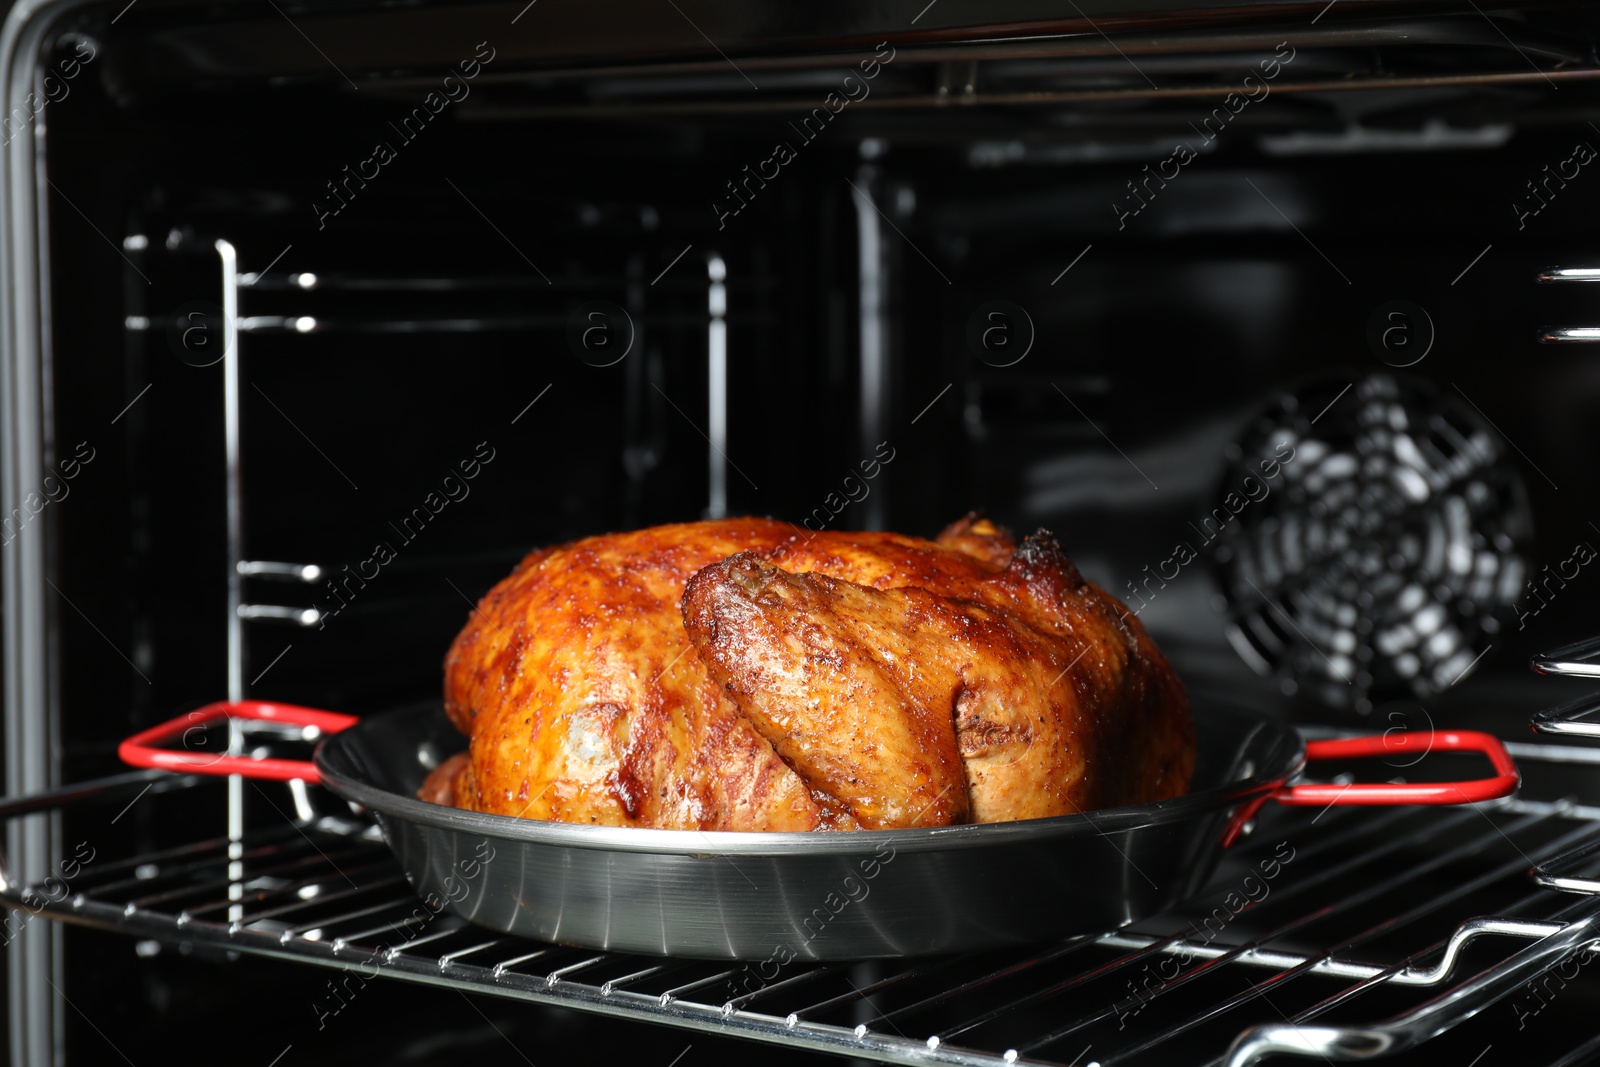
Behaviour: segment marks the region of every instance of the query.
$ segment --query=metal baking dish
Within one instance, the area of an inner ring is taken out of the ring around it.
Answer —
[[[1006,823],[879,831],[736,833],[589,826],[475,813],[421,801],[414,796],[429,770],[467,744],[434,702],[356,720],[346,715],[250,700],[214,705],[131,737],[119,750],[126,762],[181,771],[315,781],[371,812],[415,889],[476,924],[503,932],[588,948],[669,956],[787,961],[911,956],[995,947],[1111,930],[1166,909],[1200,889],[1253,813],[1269,800],[1292,805],[1465,803],[1510,795],[1519,784],[1516,769],[1497,738],[1472,731],[1435,731],[1305,743],[1292,727],[1260,714],[1217,708],[1199,710],[1199,757],[1192,791],[1181,798],[1075,815]],[[1460,783],[1289,784],[1310,760],[1434,750],[1482,751],[1494,765],[1495,777]],[[154,747],[222,717],[294,723],[324,734],[311,762],[226,756]]]

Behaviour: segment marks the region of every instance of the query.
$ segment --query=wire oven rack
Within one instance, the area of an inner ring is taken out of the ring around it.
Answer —
[[[496,935],[418,900],[370,821],[316,813],[297,797],[281,822],[245,834],[242,851],[223,836],[88,864],[39,885],[0,880],[0,904],[19,911],[151,939],[210,946],[404,980],[890,1063],[959,1065],[1195,1062],[1244,1067],[1274,1053],[1356,1061],[1407,1050],[1511,997],[1568,959],[1600,949],[1600,882],[1583,875],[1600,849],[1600,806],[1522,798],[1452,809],[1279,809],[1260,817],[1251,837],[1234,848],[1209,888],[1176,912],[1122,930],[1038,947],[925,959],[835,964],[670,960],[587,950]],[[120,806],[153,789],[222,790],[221,782],[137,772],[0,805],[0,820],[94,802]],[[1600,700],[1592,699],[1536,716],[1537,731],[1600,736]],[[1536,669],[1572,675],[1600,673],[1600,641],[1537,658]],[[1600,762],[1593,749],[1518,744],[1519,760]]]

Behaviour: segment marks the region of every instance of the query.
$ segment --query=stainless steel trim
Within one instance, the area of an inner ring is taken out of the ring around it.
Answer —
[[[47,317],[49,305],[48,188],[43,167],[46,125],[36,120],[29,135],[11,136],[0,154],[0,282],[0,501],[19,502],[50,462],[48,384],[53,355]],[[0,549],[0,580],[3,584],[5,787],[10,795],[34,794],[52,788],[60,778],[54,733],[59,727],[58,665],[51,644],[46,530],[52,519],[46,515],[22,528],[10,544]],[[53,983],[60,975],[60,934],[54,930],[42,937],[26,939],[6,955],[9,1045],[13,1063],[34,1065],[61,1063],[64,1004]],[[86,5],[86,0],[20,0],[8,9],[0,35],[0,114],[33,113],[25,99],[41,85],[40,57],[63,15]],[[45,877],[58,846],[59,824],[52,814],[7,822],[6,851],[15,877],[26,880]]]
[[[45,403],[43,410],[43,461],[47,469],[56,463],[56,431],[53,406],[49,400],[54,394],[54,347],[52,293],[51,287],[46,280],[39,287],[39,328],[42,353],[41,378]],[[34,158],[34,180],[41,193],[38,215],[38,241],[40,261],[48,280],[51,239],[51,217],[49,197],[41,192],[47,184],[45,149],[51,117],[47,109],[42,109],[35,121],[33,135],[39,149]],[[59,754],[62,750],[60,702],[58,697],[52,700],[45,726],[46,741],[51,755],[48,771],[52,782],[60,781]],[[52,929],[45,940],[50,959],[49,970],[60,976],[65,970],[64,943],[59,931]],[[65,1013],[57,1006],[52,1023],[52,1039],[58,1059],[64,1060],[65,1032]],[[62,829],[60,819],[53,816],[46,823],[51,852],[60,852]],[[50,669],[52,676],[61,677],[60,646],[52,642],[47,645],[51,658]],[[34,92],[47,99],[43,66],[34,71]],[[53,568],[52,554],[47,546],[46,565]],[[133,656],[140,655],[135,647]]]
[[[225,350],[223,388],[226,496],[227,644],[228,700],[241,701],[244,695],[243,600],[243,577],[239,566],[243,559],[243,498],[240,457],[239,279],[237,253],[233,245],[223,238],[213,242],[221,264],[221,284]],[[243,778],[235,774],[228,778],[227,836],[230,842],[229,897],[233,900],[243,900]],[[234,756],[244,751],[245,736],[238,722],[230,718],[228,729],[228,753]]]
[[[213,242],[221,264],[221,290],[225,349],[223,395],[226,499],[227,609],[226,627],[227,641],[228,700],[243,700],[243,642],[240,610],[242,603],[243,520],[240,457],[240,392],[238,339],[239,325],[237,253],[233,245],[223,238]],[[230,778],[230,838],[235,838],[234,825],[238,804],[234,798],[236,778]],[[230,754],[237,754],[240,735],[230,721]]]

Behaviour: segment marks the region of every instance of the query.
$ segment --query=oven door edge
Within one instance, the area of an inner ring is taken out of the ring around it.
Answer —
[[[0,357],[0,495],[6,519],[19,509],[53,459],[50,437],[51,354],[47,200],[43,153],[49,108],[28,105],[44,97],[42,56],[64,15],[86,5],[87,0],[24,0],[10,7],[0,30],[0,91],[3,95],[0,156]],[[51,515],[47,510],[14,531],[0,523],[0,639],[3,643],[5,793],[22,796],[58,785],[58,673],[49,585]],[[17,1064],[57,1064],[64,1052],[64,1001],[59,989],[62,966],[62,932],[58,924],[43,924],[6,954],[10,1061]],[[43,878],[59,849],[60,815],[50,814],[15,821],[8,829],[5,852],[12,869],[23,882]],[[19,111],[32,119],[16,130],[9,121]]]

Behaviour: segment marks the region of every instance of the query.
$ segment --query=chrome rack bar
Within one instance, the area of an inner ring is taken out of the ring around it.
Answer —
[[[311,908],[323,906],[331,902],[371,894],[404,881],[403,875],[397,873],[379,881],[353,888],[345,888],[326,893],[319,893],[312,897],[273,907],[253,914],[251,922],[261,922],[267,920],[280,921],[282,916]],[[307,880],[300,888],[331,880],[331,879]],[[282,891],[289,891],[296,887],[284,887]]]
[[[1418,962],[1441,952],[1447,957],[1452,953],[1459,953],[1473,936],[1472,929],[1481,924],[1502,927],[1488,931],[1532,938],[1546,936],[1565,928],[1566,922],[1559,915],[1546,922],[1490,917],[1472,920],[1457,928],[1446,941],[1437,942],[1386,970],[1383,975],[1360,982],[1328,997],[1298,1013],[1292,1021],[1298,1024],[1318,1017],[1374,987],[1411,969],[1422,969]],[[1505,911],[1514,913],[1537,902],[1543,894],[1536,891],[1512,903]],[[1447,965],[1443,956],[1440,962],[1427,970],[1443,969]],[[1591,944],[1588,949],[1591,954],[1600,949],[1600,945]]]
[[[1564,705],[1538,712],[1530,718],[1530,724],[1536,733],[1591,738],[1600,738],[1600,722],[1594,721],[1590,717],[1600,712],[1600,698],[1592,694]]]
[[[724,1014],[730,1014],[757,1000],[819,979],[848,971],[850,963],[830,963],[811,967],[800,973],[762,987],[741,996],[730,999],[723,1003],[722,1010]]]
[[[286,280],[279,284],[275,278],[273,284],[263,286],[264,276],[256,271],[238,275],[238,283],[241,288],[287,288],[303,290],[310,290],[316,288],[319,282],[318,276],[311,272],[297,272],[287,275]]]
[[[935,995],[883,1014],[870,1021],[898,1028],[897,1019],[905,1019],[990,983],[1094,946],[1106,940],[1131,935],[1113,934],[1101,939],[1091,935],[1071,940],[1051,950],[1016,964],[1001,968]],[[1370,819],[1355,823],[1343,832],[1326,837],[1305,849],[1298,858],[1308,858],[1320,852],[1377,831],[1397,821],[1415,815],[1415,811],[1399,808]],[[1179,934],[1157,939],[1153,938],[1143,947],[1148,951],[1138,954],[1141,958],[1158,945],[1155,952],[1167,952],[1184,938]],[[1313,887],[1311,882],[1286,887],[1268,899],[1280,902],[1291,899]],[[1414,844],[1432,830],[1425,828],[1423,832],[1411,834],[1380,851],[1386,851]],[[1207,899],[1203,891],[1196,899]]]
[[[248,621],[268,620],[293,622],[304,628],[317,627],[323,618],[321,611],[314,606],[296,607],[281,605],[253,604],[241,604],[238,609],[238,618]]]
[[[1480,920],[1476,928],[1459,927],[1434,970],[1449,969],[1466,941],[1478,931],[1509,932],[1538,938],[1512,957],[1413,1010],[1372,1027],[1308,1027],[1302,1024],[1376,981],[1372,978],[1298,1015],[1293,1021],[1254,1027],[1240,1035],[1225,1058],[1228,1067],[1251,1067],[1269,1054],[1284,1053],[1343,1061],[1363,1060],[1403,1051],[1451,1028],[1550,970],[1574,952],[1600,944],[1600,881],[1571,875],[1600,849],[1600,841],[1582,833],[1586,841],[1534,866],[1529,875],[1542,887],[1583,894],[1591,899],[1560,914],[1577,913],[1556,931],[1551,924],[1502,919]],[[1536,672],[1566,677],[1600,677],[1600,637],[1534,656],[1530,665]],[[1595,697],[1591,696],[1534,715],[1530,723],[1537,733],[1600,738],[1600,725],[1587,721],[1600,707]],[[1540,855],[1563,848],[1574,835],[1568,834],[1540,850]],[[1540,281],[1591,280],[1595,277],[1559,278],[1540,276]],[[1600,329],[1589,331],[1600,341]]]
[[[138,857],[91,872],[100,879],[80,888],[98,897],[128,889],[142,887],[147,890],[162,881],[199,873],[215,867],[227,843],[226,839],[214,839],[199,844]],[[283,857],[291,864],[298,861],[293,858],[304,840],[297,837],[286,837],[281,841],[255,844],[245,850],[244,860],[259,860],[277,855]],[[178,860],[168,866],[153,862],[161,859]],[[132,877],[106,877],[132,871]]]
[[[707,519],[721,519],[728,515],[728,401],[727,266],[722,256],[713,251],[706,254],[708,324],[707,329],[707,394],[708,416],[707,437],[710,448],[708,455],[708,503],[705,514]]]
[[[150,905],[180,900],[184,898],[208,893],[215,889],[229,888],[230,899],[243,899],[243,892],[236,898],[231,895],[231,886],[235,882],[231,878],[203,881],[148,895],[127,902],[124,906],[148,911]],[[324,861],[320,856],[305,855],[276,870],[283,872],[315,866],[320,862],[335,863],[331,857]],[[196,917],[208,911],[216,910],[222,906],[221,902],[213,901],[183,910],[192,917]],[[358,851],[352,850],[345,853],[335,853],[340,859],[361,855]],[[240,859],[247,857],[249,853],[240,853]]]
[[[76,783],[18,797],[0,799],[0,821],[18,816],[96,800],[105,801],[131,793],[142,792],[132,787],[141,786],[159,791],[192,786],[201,780],[193,775],[173,775],[170,771],[154,770],[133,770],[97,779]]]
[[[108,900],[91,889],[69,901],[45,902],[49,916],[139,936],[182,940],[338,968],[373,961],[385,975],[452,988],[657,1022],[687,1028],[907,1064],[999,1065],[1029,1061],[1013,1047],[1004,1053],[955,1047],[944,1033],[929,1041],[907,1028],[909,1036],[836,1019],[839,1005],[955,969],[959,990],[973,987],[960,979],[976,956],[893,965],[890,974],[843,997],[832,987],[839,977],[837,969],[808,966],[757,992],[774,1004],[768,1013],[749,1010],[756,997],[689,999],[696,989],[717,989],[743,970],[714,962],[664,962],[568,949],[489,936],[453,919],[396,949],[376,943],[402,929],[401,920],[417,903],[408,893],[364,906],[353,892],[337,903],[331,894],[303,905],[332,904],[338,913],[286,927],[277,920],[300,886],[317,879],[333,884],[334,872],[308,869],[300,849],[263,863],[248,860],[252,877],[240,920],[224,923],[219,910],[230,905],[213,881],[209,919],[202,901],[194,913],[175,916],[141,907],[127,908],[120,894]],[[1002,982],[1044,962],[1059,961],[1087,946],[1118,947],[1113,938],[1087,937],[996,968],[978,995],[986,1000]],[[1463,924],[1454,936],[1456,956],[1469,939],[1493,933],[1556,936],[1567,928],[1535,919],[1494,918]],[[1365,855],[1371,834],[1387,834],[1359,818],[1329,834]],[[1484,814],[1465,810],[1442,818],[1440,813],[1409,813],[1432,832]],[[1328,883],[1324,871],[1273,893],[1271,900],[1290,899],[1300,887]],[[342,852],[332,858],[361,883],[383,875],[374,868],[347,865]],[[1571,806],[1551,805],[1537,813],[1539,817],[1574,819]],[[206,870],[218,870],[226,860],[218,841],[201,843],[214,858]],[[1594,834],[1595,826],[1587,824],[1544,847],[1561,848],[1574,836]],[[545,973],[524,973],[512,969],[535,960],[549,960]],[[808,1008],[801,992],[810,983],[827,983]],[[327,931],[364,925],[370,928],[333,940]],[[663,995],[661,976],[677,973],[684,977]],[[1325,840],[1321,833],[1301,850],[1306,857]],[[1414,971],[1446,976],[1449,964]],[[395,881],[365,886],[377,895]],[[1516,818],[1509,830],[1524,826],[1538,819]],[[1015,1035],[1025,1052],[1029,1032]],[[16,907],[15,888],[4,899]],[[435,950],[411,951],[435,943]],[[580,971],[597,975],[585,982]]]
[[[244,559],[244,540],[239,336],[254,329],[261,318],[242,316],[239,292],[260,282],[260,274],[240,274],[236,248],[223,238],[213,243],[221,259],[225,348],[224,355],[224,402],[227,496],[228,700],[241,701],[245,691],[243,624],[250,621],[267,620],[292,622],[304,628],[321,625],[324,617],[318,608],[245,603],[243,582],[246,577],[266,577],[314,583],[323,576],[320,566]],[[244,820],[242,779],[237,774],[228,777],[228,831],[231,853],[238,851]],[[318,814],[304,782],[291,782],[290,792],[295,812],[302,821],[311,822]],[[242,753],[246,736],[236,721],[229,718],[229,755]],[[308,316],[292,320],[291,327],[302,334],[316,328],[316,320]],[[316,276],[304,273],[295,275],[302,289],[314,286]],[[229,876],[236,880],[243,875],[236,857]],[[236,885],[230,888],[231,900],[242,900],[242,889]],[[230,918],[237,921],[241,909],[230,909]]]
[[[1430,897],[1415,907],[1383,921],[1325,951],[1320,957],[1307,959],[1194,1014],[1133,1045],[1117,1050],[1114,1058],[1131,1058],[1183,1033],[1288,982],[1316,972],[1316,963],[1333,962],[1350,950],[1411,923],[1460,898],[1512,875],[1523,866],[1521,855],[1441,895]],[[1447,980],[1465,948],[1480,937],[1498,935],[1538,939],[1563,930],[1564,923],[1490,917],[1483,917],[1460,924],[1450,937],[1438,962],[1432,967],[1375,968],[1375,974],[1365,975],[1355,988],[1370,988],[1375,978],[1391,971],[1386,980],[1394,984],[1432,986]],[[1594,829],[1584,825],[1541,848],[1540,855],[1559,851],[1575,839],[1592,836]],[[1021,1050],[1026,1052],[1042,1046],[1070,1031],[1058,1031]]]
[[[1578,876],[1574,872],[1588,864],[1600,849],[1600,841],[1590,841],[1562,855],[1533,867],[1529,874],[1540,887],[1565,892],[1588,895],[1600,895],[1600,878]],[[1600,738],[1600,722],[1591,718],[1600,712],[1600,697],[1590,695],[1537,713],[1529,719],[1533,729],[1539,733],[1569,737]],[[1532,657],[1531,666],[1537,672],[1558,676],[1592,678],[1600,676],[1600,636],[1568,645]],[[1584,269],[1587,276],[1581,280],[1600,280],[1600,269]]]
[[[1230,961],[1248,949],[1286,936],[1311,923],[1344,911],[1383,894],[1409,880],[1493,843],[1492,837],[1482,836],[1420,865],[1403,869],[1400,873],[1332,902],[1308,915],[1300,915],[1259,938],[1254,945],[1229,948],[1226,953],[1172,979],[1165,988],[1176,988],[1212,971],[1220,963]],[[1112,972],[1123,969],[1158,954],[1166,945],[1182,938],[1181,934],[1159,941],[1160,949],[1154,946],[1130,954],[942,1028],[939,1036],[941,1040],[971,1031],[1017,1009],[1050,999]],[[1410,847],[1437,833],[1437,828],[1426,826],[1419,831],[1324,870],[1320,879],[1326,883],[1376,860],[1384,854]],[[1130,1006],[1121,1000],[1055,1032],[1053,1039],[1080,1027],[1113,1016]],[[1303,882],[1252,905],[1256,911],[1292,897],[1292,890],[1307,888],[1311,883]],[[1521,821],[1524,826],[1542,820],[1538,817],[1526,817]],[[1454,822],[1466,821],[1461,817],[1475,812],[1456,812]],[[1239,914],[1253,909],[1249,903]]]
[[[399,908],[410,904],[410,897],[397,897],[331,918],[324,918],[288,927],[281,933],[280,938],[285,941],[294,938],[303,938],[313,941],[330,941],[326,936],[328,928],[366,918],[384,911]],[[390,929],[386,926],[353,934],[353,938]],[[343,940],[335,937],[331,943]]]
[[[1600,900],[1581,898],[1551,915],[1562,900],[1519,882],[1528,862],[1512,848],[1558,872],[1590,855],[1600,829],[1594,808],[1536,799],[1444,811],[1331,814],[1313,826],[1310,812],[1274,817],[1287,834],[1304,835],[1294,866],[1241,924],[1249,944],[1213,945],[1188,930],[1173,938],[1125,930],[1032,949],[888,964],[851,984],[841,968],[797,962],[762,988],[733,987],[749,966],[715,961],[666,961],[550,946],[483,931],[445,914],[424,930],[408,921],[420,906],[380,848],[341,837],[333,848],[314,824],[268,844],[254,831],[245,842],[243,897],[223,893],[230,842],[215,839],[87,868],[71,899],[23,901],[15,884],[0,889],[0,903],[48,917],[137,936],[179,941],[337,968],[373,961],[387,977],[886,1062],[996,1067],[1031,1060],[1071,1017],[1051,1014],[1058,1004],[1088,1011],[1069,997],[1046,1001],[1043,1012],[1009,1012],[980,1033],[969,1023],[930,1031],[1005,1003],[1038,1001],[1093,981],[1114,986],[1131,960],[1183,951],[1210,977],[1192,987],[1205,1001],[1163,1000],[1179,1028],[1140,1033],[1148,1046],[1180,1035],[1185,1053],[1214,1058],[1232,1033],[1349,1059],[1409,1047],[1501,998],[1571,954],[1600,942]],[[1334,993],[1272,1033],[1248,1005],[1262,1003],[1228,976],[1245,974],[1266,994],[1313,973],[1340,980]],[[1348,1027],[1304,1024],[1380,987],[1408,997],[1405,1016]],[[1360,887],[1357,898],[1409,885],[1394,918],[1366,917],[1354,938],[1344,930],[1351,872],[1369,872],[1381,884]],[[1420,915],[1432,914],[1449,936],[1395,963],[1351,957],[1352,946],[1395,943],[1395,931],[1415,932]],[[1419,881],[1426,872],[1491,847],[1497,851],[1439,895]],[[1531,943],[1493,951],[1496,962],[1481,969],[1469,946],[1486,937],[1520,937]],[[1279,836],[1269,832],[1241,844],[1236,860],[1244,866]],[[1187,909],[1200,909],[1230,882],[1221,874]],[[1227,1029],[1204,1053],[1192,1040],[1220,1022]],[[1535,891],[1505,911],[1503,887]],[[1259,1043],[1238,1060],[1239,1044],[1226,1053],[1240,1065],[1267,1053]],[[128,794],[148,783],[132,780],[120,788]]]
[[[125,795],[150,791],[160,792],[191,787],[201,780],[194,775],[175,775],[162,771],[140,770],[127,772],[0,801],[0,821],[40,812],[52,811],[68,806],[96,801],[108,801]],[[0,893],[12,889],[11,874],[4,852],[0,850]]]
[[[1559,891],[1587,895],[1600,895],[1600,879],[1579,877],[1571,873],[1584,865],[1600,851],[1600,840],[1595,840],[1550,861],[1533,866],[1530,874],[1534,881],[1542,887]]]
[[[242,577],[257,577],[314,584],[322,579],[325,572],[318,564],[241,560],[235,564],[235,571]],[[281,605],[241,603],[238,608],[239,617],[245,621],[264,620],[290,621],[306,628],[321,625],[323,618],[322,612],[314,607],[294,607]],[[297,793],[296,798],[298,807],[301,798]]]
[[[1386,880],[1368,885],[1358,892],[1345,895],[1310,913],[1300,916],[1245,945],[1230,948],[1224,953],[1168,980],[1157,993],[1184,985],[1213,972],[1221,964],[1237,958],[1250,949],[1258,948],[1366,901],[1378,898],[1427,873],[1474,854],[1495,843],[1498,830],[1491,822],[1491,831],[1432,858],[1426,863],[1408,865]],[[1032,1051],[1057,1041],[1075,1031],[1142,1005],[1147,1000],[1136,995],[1116,1002],[1060,1026],[1022,1047],[1019,1051]],[[1015,1005],[1009,1003],[943,1032],[952,1035],[963,1033],[1010,1011]],[[1135,953],[1069,983],[1063,983],[1045,992],[1053,995],[1100,973],[1122,968],[1147,954]],[[1540,816],[1526,816],[1511,825],[1514,833],[1545,820]],[[1448,895],[1434,898],[1413,911],[1422,915],[1449,900]],[[1404,915],[1385,922],[1375,929],[1380,932],[1400,920],[1416,916]],[[1368,857],[1357,857],[1356,862],[1340,865],[1348,870],[1357,868]],[[1275,980],[1303,972],[1307,965],[1276,976]],[[1324,878],[1330,878],[1338,868],[1333,868]],[[1263,906],[1273,898],[1263,900]]]
[[[839,1006],[857,1001],[868,1001],[877,993],[912,979],[922,977],[939,968],[917,965],[909,969],[879,980],[863,987],[852,986],[851,991],[792,1011],[785,1019],[786,1025],[792,1025],[796,1022]],[[957,957],[962,961],[968,957]]]
[[[396,932],[409,913],[386,923],[334,938],[330,943],[334,951],[340,951],[358,940],[375,935]],[[413,897],[402,897],[378,907],[375,911],[380,911],[386,908],[405,909],[413,906]],[[321,926],[332,925],[334,922],[323,922]]]
[[[1600,327],[1547,327],[1540,332],[1540,342],[1548,344],[1600,344]],[[1565,283],[1591,283],[1600,281],[1600,268],[1557,268],[1544,270],[1536,277],[1539,284]],[[1536,656],[1534,670],[1543,670]],[[1595,642],[1585,642],[1592,652]],[[1592,669],[1585,673],[1592,676],[1596,671]]]
[[[491,939],[490,941],[484,942],[440,956],[438,961],[441,970],[445,970],[457,960],[493,947],[502,943],[503,939]]]
[[[391,959],[409,949],[436,941],[453,935],[468,927],[465,920],[448,918],[441,921],[445,928],[415,938],[385,950],[385,956]]]
[[[375,318],[332,318],[309,315],[257,315],[241,318],[237,324],[239,333],[258,335],[296,335],[336,333],[391,334],[473,333],[495,331],[563,330],[570,324],[565,316],[547,315],[491,315],[403,319],[395,317]],[[635,323],[689,329],[706,329],[708,324],[718,320],[714,315],[687,313],[653,315]],[[753,313],[737,317],[739,322],[760,323],[771,321],[764,316]]]
[[[1600,636],[1581,641],[1532,657],[1530,665],[1534,671],[1544,674],[1573,677],[1600,677]]]
[[[868,1025],[886,1023],[892,1028],[899,1029],[894,1019],[909,1017],[996,982],[1056,961],[1096,945],[1100,939],[1091,934],[1069,940],[1050,950],[1018,962],[994,969],[976,978],[944,990],[939,993],[886,1013],[882,1013],[857,1028],[864,1031]]]
[[[103,864],[97,862],[83,877],[94,885],[94,892],[101,892],[106,886],[120,884],[100,880],[127,871],[158,869],[160,863],[171,860],[187,860],[210,853],[225,854],[227,842],[226,837],[214,837],[158,850]],[[292,824],[253,832],[247,857],[265,855],[276,849],[285,851],[309,845]],[[218,785],[218,779],[199,776],[183,776],[188,786]]]
[[[1584,912],[1560,930],[1535,941],[1504,962],[1427,1001],[1416,1009],[1371,1027],[1307,1027],[1285,1022],[1250,1028],[1238,1037],[1225,1059],[1229,1067],[1251,1067],[1273,1052],[1318,1057],[1331,1061],[1357,1061],[1400,1052],[1453,1027],[1514,992],[1520,986],[1557,965],[1563,959],[1600,938],[1600,901],[1589,902]]]
[[[1540,335],[1540,341],[1549,344],[1600,344],[1600,327],[1547,327]]]
[[[237,572],[246,577],[261,577],[300,581],[309,584],[314,584],[322,579],[324,573],[321,567],[315,564],[304,564],[247,560],[240,560],[236,566]]]
[[[463,275],[452,277],[416,277],[357,275],[303,271],[282,275],[275,273],[263,279],[250,272],[240,276],[240,286],[260,291],[303,292],[318,290],[338,290],[356,292],[403,292],[448,293],[498,291],[510,292],[560,290],[578,290],[588,294],[598,290],[620,290],[629,285],[630,279],[622,274],[559,275],[547,281],[536,275]],[[658,282],[656,288],[700,291],[700,283],[687,277],[680,279],[670,274]],[[757,288],[774,284],[759,278],[746,278],[729,284],[739,288]]]
[[[552,987],[569,976],[578,972],[605,962],[612,957],[605,954],[598,954],[551,971],[545,976],[545,982]]]
[[[674,987],[660,994],[660,1002],[664,1006],[681,999],[682,994],[714,984],[731,978],[739,973],[739,968],[732,968],[714,974],[687,984]]]
[[[613,979],[608,979],[601,987],[602,995],[608,995],[626,985],[665,973],[674,968],[672,964],[660,964],[647,967]]]
[[[512,973],[510,969],[523,963],[538,959],[557,951],[553,946],[517,956],[495,964],[491,972],[493,977],[497,979],[507,973]]]
[[[1409,968],[1332,958],[1328,955],[1314,956],[1308,953],[1252,948],[1235,957],[1235,961],[1246,966],[1283,971],[1309,964],[1309,973],[1321,976],[1365,980],[1385,975],[1392,984],[1424,987],[1437,984],[1449,976],[1447,971],[1412,972]],[[1474,919],[1459,927],[1449,943],[1453,956],[1468,942],[1485,933],[1507,934],[1532,937],[1555,931],[1558,926],[1518,920]],[[1162,953],[1209,960],[1230,954],[1234,946],[1187,940],[1162,946]],[[1161,940],[1149,935],[1119,933],[1105,936],[1099,943],[1107,947],[1135,949],[1144,948]],[[1486,927],[1481,929],[1471,924],[1517,922],[1528,928],[1539,927],[1540,933],[1527,933],[1520,926],[1517,930]]]
[[[877,445],[885,440],[884,429],[888,416],[886,399],[891,337],[888,249],[882,225],[889,217],[881,214],[877,200],[881,196],[879,167],[873,164],[863,143],[851,199],[855,211],[859,294],[857,331],[859,358],[858,447],[862,456],[872,455]],[[883,529],[886,521],[887,488],[868,496],[863,521],[866,529]]]
[[[1559,283],[1591,283],[1600,282],[1600,268],[1565,268],[1553,267],[1541,272],[1536,279],[1540,284]]]
[[[224,336],[224,417],[227,581],[227,693],[229,701],[241,701],[244,695],[243,582],[238,567],[243,558],[243,500],[241,455],[239,335],[239,280],[236,248],[228,241],[220,238],[213,243],[221,263]],[[243,778],[232,774],[227,779],[228,801],[226,831],[229,841],[229,900],[242,900],[244,814],[243,809]],[[244,733],[230,717],[228,728],[228,754],[237,755],[243,751]],[[242,909],[236,905],[229,917],[235,920]]]

